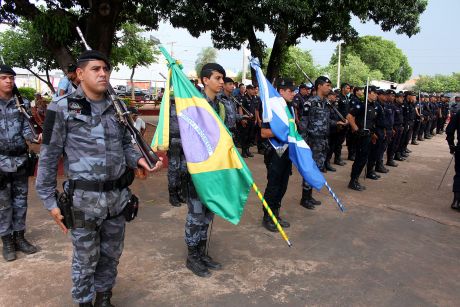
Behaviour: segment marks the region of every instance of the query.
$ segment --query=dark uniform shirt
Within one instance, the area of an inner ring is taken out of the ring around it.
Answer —
[[[396,103],[393,107],[394,109],[394,126],[399,126],[403,124],[404,122],[404,118],[403,109],[402,105]]]
[[[359,129],[359,130],[363,130],[364,128],[365,108],[365,104],[357,100],[355,104],[351,107],[349,113],[355,118],[355,122]],[[377,114],[377,110],[376,103],[369,102],[367,108],[366,124],[365,128],[371,131],[374,131]]]

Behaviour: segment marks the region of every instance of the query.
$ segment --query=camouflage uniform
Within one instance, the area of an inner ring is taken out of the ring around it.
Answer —
[[[327,106],[327,99],[322,99],[318,96],[312,96],[303,104],[303,112],[300,123],[302,136],[311,149],[313,158],[319,168],[323,170],[328,148],[328,138],[330,126],[330,110]],[[305,180],[303,182],[303,189],[307,190],[311,190],[311,188]]]
[[[14,231],[20,231],[25,230],[27,208],[28,178],[25,167],[28,147],[25,140],[33,141],[33,135],[24,117],[17,108],[14,97],[7,101],[0,99],[0,236],[5,236],[10,234]],[[29,102],[25,102],[27,108]]]
[[[168,188],[170,196],[172,196],[176,198],[179,203],[181,198],[179,196],[186,191],[181,191],[182,183],[187,173],[186,161],[182,147],[178,122],[175,103],[171,100],[170,117],[170,131],[169,129],[170,138],[169,143],[170,141],[169,150],[167,151],[168,163]]]
[[[63,154],[65,173],[69,179],[90,182],[105,182],[119,179],[128,168],[136,168],[141,155],[131,144],[131,137],[126,128],[119,124],[115,116],[115,109],[107,99],[89,102],[80,87],[75,92],[67,96],[57,98],[50,104],[46,116],[36,184],[37,193],[44,202],[45,207],[49,210],[57,208],[55,194],[58,160]],[[74,209],[83,214],[84,227],[71,229],[71,234],[73,246],[72,277],[73,284],[72,293],[74,300],[79,303],[89,302],[93,299],[94,293],[108,291],[114,286],[117,273],[117,266],[122,252],[125,229],[125,217],[120,214],[130,198],[132,192],[127,188],[99,191],[92,191],[75,188],[72,199]],[[68,181],[64,189],[69,191]]]
[[[229,131],[232,133],[232,137],[235,144],[239,143],[238,142],[237,123],[238,123],[243,119],[242,115],[238,113],[236,103],[232,100],[237,98],[235,98],[231,96],[227,97],[224,93],[221,93],[218,97],[218,99],[222,102],[225,107],[225,118],[224,122]]]

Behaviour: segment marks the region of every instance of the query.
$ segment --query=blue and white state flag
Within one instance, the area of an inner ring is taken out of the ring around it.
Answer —
[[[260,97],[262,101],[263,115],[262,119],[264,123],[269,123],[272,131],[276,138],[271,138],[270,142],[277,152],[282,152],[289,147],[289,157],[307,183],[314,188],[319,190],[325,185],[326,181],[324,177],[312,157],[312,153],[310,148],[300,135],[297,130],[294,119],[285,101],[276,90],[271,83],[267,80],[262,71],[258,60],[254,57],[250,63],[252,68],[256,71],[257,81],[258,81]]]

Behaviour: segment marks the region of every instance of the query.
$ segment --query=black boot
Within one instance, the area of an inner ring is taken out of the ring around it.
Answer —
[[[290,227],[290,223],[281,218],[279,214],[279,208],[273,210],[273,214],[275,215],[277,219],[279,224],[284,228],[288,228]]]
[[[198,246],[188,246],[188,254],[186,262],[186,267],[191,270],[194,274],[200,277],[207,277],[211,276],[211,273],[205,265],[201,259],[201,258]]]
[[[327,171],[335,172],[336,170],[330,163],[330,161],[325,161],[325,167]]]
[[[365,187],[360,185],[360,184],[357,179],[351,179],[349,183],[348,188],[358,191],[361,191],[365,190]]]
[[[181,205],[181,203],[178,196],[177,192],[173,191],[169,191],[169,201],[172,206],[176,207],[180,207]]]
[[[392,167],[396,167],[399,165],[392,159],[390,160],[388,160],[386,164],[387,165]]]
[[[372,172],[368,172],[366,176],[366,178],[368,178],[374,180],[378,180],[380,178],[375,172],[371,171]]]
[[[346,164],[345,160],[344,162],[339,156],[339,158],[335,158],[334,160],[334,164],[341,166],[347,165]]]
[[[262,226],[266,229],[271,232],[277,232],[277,228],[275,224],[271,218],[268,214],[269,213],[264,212],[264,218],[263,216]]]
[[[314,197],[312,195],[313,190],[311,189],[309,193],[310,193],[310,196],[311,200],[310,200],[313,205],[317,206],[321,205],[321,201],[314,199]]]
[[[355,154],[349,154],[348,156],[348,160],[353,161],[355,160]]]
[[[222,265],[219,263],[213,260],[206,252],[207,240],[201,240],[198,246],[201,259],[202,263],[209,269],[218,270],[222,269]]]
[[[315,209],[315,205],[311,202],[312,196],[311,198],[312,192],[312,190],[302,189],[302,198],[300,202],[300,205],[305,208],[308,209],[312,210]]]
[[[411,142],[412,145],[419,145],[419,143],[415,140],[417,139],[413,139]]]
[[[451,207],[452,209],[460,211],[460,192],[454,192],[454,199],[451,205]]]
[[[112,291],[110,290],[109,290],[102,292],[98,292],[96,293],[96,297],[94,305],[94,307],[114,307],[113,303],[112,305],[110,301],[110,300],[112,296]]]
[[[384,167],[382,162],[380,160],[376,165],[375,170],[376,172],[383,173],[387,173],[390,171]]]
[[[88,303],[79,303],[79,307],[93,307],[93,304],[90,302],[86,302]]]
[[[406,148],[405,150],[404,148],[404,152],[408,154],[411,153],[412,153],[412,151]]]
[[[246,155],[249,157],[254,157],[254,156],[250,151],[248,147],[246,150]]]
[[[16,260],[15,246],[14,243],[13,236],[10,234],[1,237],[3,244],[3,256],[6,261],[11,261]]]
[[[246,148],[242,148],[242,152],[241,156],[244,158],[248,158],[247,151],[246,153]]]
[[[398,161],[402,161],[407,160],[405,159],[409,157],[409,153],[408,153],[404,151],[400,153],[400,157],[403,159]]]
[[[15,231],[13,232],[13,236],[15,244],[16,251],[20,251],[26,254],[33,254],[37,252],[37,248],[25,239],[24,235],[25,231],[24,230],[20,231]]]

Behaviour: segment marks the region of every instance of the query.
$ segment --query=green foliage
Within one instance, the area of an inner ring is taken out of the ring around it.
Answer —
[[[395,43],[378,36],[365,36],[356,39],[350,43],[342,45],[342,57],[344,60],[341,64],[346,65],[347,55],[353,55],[358,57],[372,70],[381,71],[383,79],[399,83],[402,83],[408,80],[412,74],[412,69],[409,64],[407,58],[404,54],[401,49],[397,48]],[[332,57],[330,63],[335,65],[337,62],[337,49],[336,52]]]
[[[145,39],[140,34],[145,30],[137,24],[126,23],[122,25],[121,37],[116,48],[113,49],[112,58],[115,62],[124,64],[132,69],[141,66],[147,66],[157,61],[160,53],[156,46],[155,42]]]
[[[197,76],[199,76],[202,68],[205,64],[210,63],[215,63],[217,58],[217,52],[215,48],[211,47],[204,47],[200,52],[195,62],[195,69]]]
[[[27,101],[32,101],[34,99],[34,95],[36,92],[37,91],[33,88],[27,87],[20,87],[22,88],[18,88],[18,89],[20,93],[23,98],[29,100]]]
[[[360,86],[365,85],[368,77],[372,80],[381,80],[383,76],[379,70],[371,70],[360,58],[360,57],[352,54],[348,54],[343,59],[343,63],[341,67],[341,73],[340,82],[347,82],[353,85]],[[324,74],[328,75],[333,83],[334,87],[337,83],[337,63],[325,67]]]
[[[420,76],[415,85],[414,90],[418,91],[427,92],[437,92],[435,93],[444,92],[460,92],[460,73],[454,73],[451,75],[446,75],[424,76]]]
[[[284,54],[282,58],[282,62],[279,75],[282,77],[289,78],[293,79],[297,84],[309,82],[302,72],[297,66],[296,62],[301,68],[313,82],[320,74],[320,68],[314,65],[313,58],[309,50],[302,50],[298,47],[292,45],[288,50],[288,52]],[[267,49],[266,55],[265,62],[267,62],[271,55],[271,49]]]

